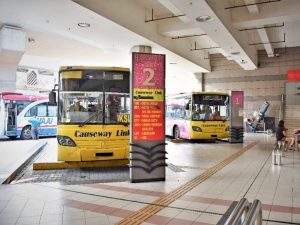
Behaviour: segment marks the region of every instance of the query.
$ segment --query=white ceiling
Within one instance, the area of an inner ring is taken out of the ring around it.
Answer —
[[[269,56],[273,57],[275,48],[300,46],[300,0],[176,0],[46,0],[0,0],[0,24],[7,24],[23,28],[26,33],[27,38],[32,38],[36,41],[26,43],[26,51],[19,65],[56,70],[62,65],[83,65],[116,66],[131,67],[130,49],[136,45],[148,45],[152,47],[152,52],[166,54],[167,64],[167,74],[171,77],[210,71],[210,60],[211,54],[221,54],[229,60],[233,60],[246,70],[256,69],[258,49],[265,50]],[[212,21],[202,23],[195,20],[198,16],[211,15]],[[90,23],[90,28],[82,28],[77,25],[81,22]],[[178,17],[163,19],[175,15],[184,15]],[[197,37],[184,37],[188,35],[202,35]],[[239,30],[252,28],[252,30],[244,31]],[[262,28],[267,26],[272,26],[272,28]]]

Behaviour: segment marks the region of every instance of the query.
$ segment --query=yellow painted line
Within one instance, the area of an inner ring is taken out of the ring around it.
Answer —
[[[80,168],[102,167],[115,167],[126,166],[129,164],[129,160],[127,159],[123,160],[106,160],[77,162],[49,162],[37,163],[33,163],[33,170],[48,170],[61,169]]]
[[[257,144],[257,142],[254,142],[242,148],[221,162],[209,169],[204,172],[200,175],[194,178],[182,186],[165,195],[161,197],[155,201],[136,212],[125,218],[116,224],[120,225],[131,224],[129,225],[137,224],[135,225],[141,224],[167,206],[197,186],[204,181],[223,168],[244,153],[251,148]]]

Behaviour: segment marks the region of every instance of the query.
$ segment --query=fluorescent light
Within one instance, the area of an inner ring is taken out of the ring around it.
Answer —
[[[79,25],[77,26],[85,28],[90,27],[90,24],[89,23],[81,22],[77,24]]]
[[[213,19],[211,16],[207,15],[201,15],[203,16],[198,16],[195,20],[198,22],[206,22],[214,20]]]
[[[28,39],[29,44],[30,43],[35,43],[35,39],[30,37]]]
[[[241,53],[237,51],[236,52],[232,52],[229,54],[234,55],[239,55]]]

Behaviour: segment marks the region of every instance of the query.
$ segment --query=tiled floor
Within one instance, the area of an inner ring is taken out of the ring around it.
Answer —
[[[0,155],[1,153],[0,162],[0,184],[4,182],[24,161],[35,153],[39,147],[44,145],[46,141],[40,140],[41,141],[33,140],[16,140],[12,141],[8,139],[1,139],[0,142]]]
[[[168,162],[174,166],[166,169],[166,182],[129,183],[129,181],[123,182],[99,184],[63,185],[59,183],[22,183],[0,186],[0,225],[7,225],[15,224],[20,225],[68,224],[77,225],[103,225],[116,224],[141,209],[150,205],[155,201],[179,189],[211,168],[220,163],[230,156],[248,147],[252,146],[237,158],[205,180],[199,181],[196,186],[165,206],[152,216],[152,214],[141,224],[178,224],[182,225],[189,224],[197,225],[216,224],[233,201],[238,201],[245,196],[251,203],[255,198],[261,200],[263,207],[263,224],[273,225],[278,224],[300,224],[300,152],[289,151],[283,159],[281,166],[272,165],[271,153],[275,138],[265,134],[246,134],[245,144],[211,143],[168,143],[167,147],[168,155]]]

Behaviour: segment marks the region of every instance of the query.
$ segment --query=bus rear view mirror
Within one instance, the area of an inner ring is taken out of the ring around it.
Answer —
[[[55,91],[51,91],[49,94],[49,105],[53,105],[56,106],[57,105],[56,96],[56,92]]]

